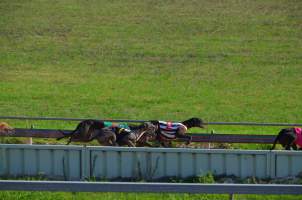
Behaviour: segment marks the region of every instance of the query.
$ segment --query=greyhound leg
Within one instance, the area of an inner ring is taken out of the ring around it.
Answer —
[[[69,145],[72,141],[72,137],[70,137],[70,138],[66,145]]]
[[[285,150],[291,150],[291,146],[290,145],[286,145],[285,148]]]
[[[63,136],[56,138],[56,140],[60,140],[64,138],[69,137],[73,135],[75,131],[73,131],[68,134],[61,130],[58,130]]]
[[[180,138],[187,140],[186,141],[186,145],[190,144],[192,140],[192,137],[187,135],[177,134],[177,137]]]
[[[152,143],[146,142],[141,146],[145,146],[144,145],[148,147],[153,147],[153,145],[151,144]]]
[[[135,143],[129,140],[128,141],[127,143],[128,147],[135,147]]]
[[[292,144],[292,148],[295,150],[297,150],[298,149],[296,145],[297,144]]]
[[[161,141],[161,145],[166,148],[168,148],[172,146],[172,142],[170,141]]]
[[[109,138],[108,142],[110,145],[111,146],[118,146],[118,144],[116,142],[116,137],[115,136],[111,136],[113,137]]]
[[[68,136],[61,136],[63,137],[56,138],[56,140],[60,140]]]
[[[115,140],[113,141],[112,142],[112,146],[119,146],[117,142]]]
[[[136,142],[136,147],[142,147],[146,146],[149,147],[153,147],[153,146],[150,142],[146,141],[138,141],[140,142]]]

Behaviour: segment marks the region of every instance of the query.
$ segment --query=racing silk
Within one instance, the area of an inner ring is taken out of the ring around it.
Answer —
[[[104,122],[104,126],[107,127],[116,127],[120,128],[129,129],[130,130],[129,126],[125,123],[116,123],[108,122]]]
[[[177,135],[177,132],[181,126],[185,126],[181,123],[175,123],[171,122],[159,121],[159,127],[161,135],[168,139],[176,139]]]
[[[302,128],[295,127],[295,129],[294,127],[295,133],[297,137],[295,141],[293,142],[300,147],[302,147]]]
[[[108,122],[104,122],[104,126],[107,127],[111,128],[112,130],[113,131],[118,134],[123,133],[130,133],[131,131],[129,127],[126,123],[116,123]]]

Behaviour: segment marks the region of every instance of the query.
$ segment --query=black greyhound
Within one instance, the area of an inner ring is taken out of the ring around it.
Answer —
[[[77,126],[76,129],[69,133],[66,133],[62,131],[60,132],[64,135],[61,137],[57,138],[57,140],[59,140],[65,138],[69,138],[67,145],[71,143],[72,141],[76,141],[89,142],[96,138],[102,129],[105,128],[105,125],[103,121],[99,120],[92,120],[88,119],[90,120],[85,120],[80,122]]]
[[[204,124],[203,120],[199,118],[194,117],[179,123],[171,122],[167,122],[155,120],[154,120],[150,122],[157,126],[157,137],[156,139],[160,142],[162,146],[167,147],[171,147],[171,141],[178,139],[176,138],[184,139],[186,140],[186,144],[190,144],[192,137],[187,135],[186,134],[187,129],[194,127],[204,128]]]
[[[295,150],[300,150],[302,149],[297,147],[298,144],[301,148],[300,141],[301,143],[299,134],[301,134],[301,128],[288,128],[284,129],[281,129],[281,130],[278,134],[275,139],[272,147],[271,150],[275,149],[276,144],[279,142],[285,149],[286,150],[291,150],[291,148]]]

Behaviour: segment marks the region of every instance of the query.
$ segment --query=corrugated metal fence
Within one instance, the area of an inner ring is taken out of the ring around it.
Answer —
[[[166,177],[182,177],[199,176],[211,172],[216,175],[234,175],[238,177],[248,177],[252,176],[260,178],[268,178],[294,176],[299,174],[302,170],[302,152],[282,151],[273,151],[227,150],[199,149],[187,149],[177,148],[173,149],[161,148],[138,148],[116,147],[95,147],[75,146],[53,145],[14,145],[4,144],[0,146],[0,176],[36,176],[43,175],[49,178],[59,180],[82,180],[86,178],[111,179],[122,178],[131,178],[156,179]]]

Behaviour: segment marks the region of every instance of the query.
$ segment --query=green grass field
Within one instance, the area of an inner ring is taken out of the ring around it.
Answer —
[[[302,37],[301,14],[302,5],[300,1],[134,1],[74,1],[70,0],[58,1],[10,1],[2,0],[1,4],[0,32],[1,102],[0,115],[44,116],[143,119],[182,120],[192,116],[198,116],[210,121],[300,122],[302,117],[300,100],[302,88],[301,79],[302,65]]]
[[[102,0],[62,0],[58,1],[32,0],[27,1],[15,0],[1,0],[0,8],[0,115],[15,116],[70,117],[113,119],[156,119],[180,121],[193,116],[201,117],[206,121],[239,121],[301,123],[302,113],[301,95],[302,91],[302,1],[296,0],[230,0],[226,1],[220,0],[209,1],[203,0],[155,1],[123,0],[106,1]],[[262,133],[275,134],[280,127],[261,127],[209,126],[204,132],[213,130],[224,133]],[[75,123],[18,121],[8,121],[13,127],[30,127],[32,123],[37,128],[74,128]],[[128,197],[126,193],[118,197],[114,196],[107,199],[126,198],[136,199],[140,196]],[[170,199],[195,199],[187,196],[169,196]],[[146,199],[168,198],[155,195],[142,197]],[[12,199],[28,199],[24,192],[22,196]],[[0,199],[5,198],[5,193],[0,193]],[[196,199],[206,199],[197,195]],[[2,143],[8,141],[1,138]]]
[[[149,200],[167,199],[172,200],[210,200],[208,199],[215,200],[228,200],[230,195],[207,195],[185,194],[179,194],[177,195],[168,193],[166,194],[155,194],[151,193],[147,194],[125,193],[77,193],[41,192],[23,192],[21,196],[19,192],[0,192],[0,199],[7,200],[28,200],[26,199],[35,200],[87,200],[92,199],[113,200],[117,200],[115,199],[124,200],[134,199],[136,200],[140,199]],[[255,199],[264,200],[279,200],[281,196],[279,195],[235,195],[233,200],[251,200]],[[282,195],[282,199],[299,200],[301,199],[301,196],[296,196]]]

